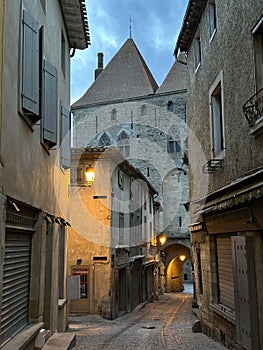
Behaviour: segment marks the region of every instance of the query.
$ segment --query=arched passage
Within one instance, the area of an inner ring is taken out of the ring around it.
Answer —
[[[186,276],[190,275],[191,279],[191,260],[190,249],[186,246],[182,244],[176,244],[178,243],[167,246],[164,251],[165,255],[166,287],[166,292],[182,292],[184,289],[184,280]]]

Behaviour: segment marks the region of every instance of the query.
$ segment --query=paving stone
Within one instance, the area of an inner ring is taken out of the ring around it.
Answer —
[[[79,350],[104,350],[130,350],[134,349],[143,350],[225,350],[226,348],[218,343],[201,333],[192,333],[192,325],[198,318],[192,313],[192,294],[182,293],[167,293],[160,297],[158,302],[148,303],[142,308],[137,311],[130,313],[112,321],[103,319],[98,315],[71,316],[70,319],[69,331],[74,331],[77,337],[76,346],[72,349]]]

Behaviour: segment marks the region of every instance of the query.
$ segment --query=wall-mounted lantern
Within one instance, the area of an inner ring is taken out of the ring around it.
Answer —
[[[95,173],[94,168],[90,165],[86,168],[85,175],[86,181],[88,186],[90,187],[94,182],[95,177]]]
[[[161,245],[164,245],[166,243],[167,237],[168,236],[162,235],[159,236],[159,241]]]
[[[180,255],[179,258],[183,263],[186,259],[186,256],[184,255]]]

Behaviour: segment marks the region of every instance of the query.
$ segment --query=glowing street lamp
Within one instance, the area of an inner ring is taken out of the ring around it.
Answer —
[[[186,259],[186,256],[184,255],[180,255],[179,258],[183,263]]]
[[[88,186],[90,187],[94,182],[95,177],[95,173],[94,168],[90,165],[86,168],[85,175],[86,181]]]
[[[164,245],[167,239],[167,236],[163,235],[162,234],[159,238],[160,244],[163,245]]]

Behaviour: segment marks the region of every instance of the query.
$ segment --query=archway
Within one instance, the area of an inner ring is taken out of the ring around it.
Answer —
[[[166,289],[165,287],[166,292],[183,292],[184,288],[184,283],[186,279],[189,283],[192,281],[191,270],[191,261],[190,248],[182,244],[174,243],[176,244],[172,244],[165,248],[164,252],[165,254],[165,269]]]

